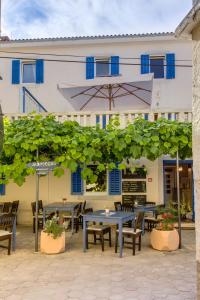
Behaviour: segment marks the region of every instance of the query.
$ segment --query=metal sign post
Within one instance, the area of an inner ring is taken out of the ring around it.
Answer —
[[[179,248],[180,250],[182,245],[181,240],[181,214],[180,209],[181,211],[180,200],[180,188],[179,179],[180,181],[179,174],[179,154],[177,150],[176,164],[177,178],[177,195],[178,211],[178,224],[179,240]]]
[[[54,162],[49,161],[45,162],[35,162],[29,163],[28,162],[27,167],[36,169],[36,203],[35,222],[35,251],[37,254],[38,250],[38,212],[39,190],[39,183],[40,175],[46,175],[52,170],[56,167],[58,166],[58,164]]]

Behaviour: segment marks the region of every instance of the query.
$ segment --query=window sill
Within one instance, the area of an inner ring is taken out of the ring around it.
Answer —
[[[95,78],[101,78],[104,77],[102,78],[109,77],[117,77],[122,76],[122,74],[119,74],[115,75],[105,75],[99,76],[95,76]]]

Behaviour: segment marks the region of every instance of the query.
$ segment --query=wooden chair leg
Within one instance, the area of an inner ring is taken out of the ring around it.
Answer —
[[[33,218],[33,233],[35,233],[35,218]]]
[[[96,237],[96,233],[94,233],[94,243],[95,245],[97,240]]]
[[[11,234],[8,240],[8,255],[10,255],[11,249]]]
[[[133,255],[135,255],[135,235],[133,235],[132,239],[132,243],[133,245],[132,244],[133,248]]]
[[[109,246],[112,247],[111,238],[111,229],[109,229]]]
[[[79,222],[78,218],[75,219],[76,225],[76,234],[79,230]]]
[[[138,250],[141,251],[141,235],[140,233],[139,238]]]
[[[115,242],[115,253],[117,253],[118,241],[118,235],[116,231]]]

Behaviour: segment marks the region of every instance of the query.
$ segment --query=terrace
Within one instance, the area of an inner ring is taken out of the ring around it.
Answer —
[[[47,299],[74,300],[84,299],[93,300],[103,299],[106,300],[131,300],[135,299],[140,300],[187,300],[195,300],[196,273],[195,256],[195,240],[194,231],[188,230],[183,230],[183,245],[182,249],[175,252],[162,252],[153,250],[149,245],[149,233],[145,233],[142,239],[142,251],[133,256],[130,249],[124,248],[123,259],[121,259],[115,254],[113,248],[105,247],[105,252],[101,251],[100,245],[95,246],[91,245],[87,253],[83,253],[82,248],[82,230],[72,236],[68,233],[66,238],[67,248],[66,252],[62,254],[50,256],[33,252],[34,246],[34,236],[31,227],[17,226],[17,246],[16,251],[9,256],[5,250],[0,249],[0,299],[15,300]]]

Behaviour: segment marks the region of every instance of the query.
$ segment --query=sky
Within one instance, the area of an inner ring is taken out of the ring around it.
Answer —
[[[11,39],[28,38],[63,37],[77,36],[118,34],[132,34],[158,32],[174,31],[176,27],[192,7],[192,0],[2,0],[2,35],[8,35]]]

